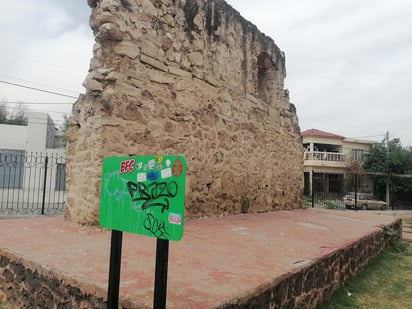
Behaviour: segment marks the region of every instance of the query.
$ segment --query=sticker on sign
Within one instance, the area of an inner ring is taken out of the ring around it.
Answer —
[[[99,221],[101,227],[175,241],[182,239],[184,220],[184,202],[186,163],[183,156],[175,155],[163,155],[159,156],[139,156],[117,157],[107,157],[103,159],[102,172]]]

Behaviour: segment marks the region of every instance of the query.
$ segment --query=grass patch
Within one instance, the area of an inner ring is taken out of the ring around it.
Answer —
[[[412,301],[412,249],[406,242],[396,242],[362,269],[360,273],[346,284],[332,294],[331,298],[316,307],[318,309],[357,308],[365,308],[398,309],[410,308]]]
[[[412,218],[410,217],[402,219],[403,223],[404,226],[408,227],[412,227]]]

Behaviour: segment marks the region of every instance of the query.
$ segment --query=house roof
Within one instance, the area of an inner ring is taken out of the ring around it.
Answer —
[[[302,132],[301,133],[302,136],[305,137],[310,137],[308,136],[317,137],[322,137],[331,138],[344,139],[345,137],[331,133],[323,131],[316,129],[309,129]]]

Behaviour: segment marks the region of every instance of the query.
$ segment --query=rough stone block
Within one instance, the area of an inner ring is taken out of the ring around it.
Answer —
[[[173,77],[158,71],[153,71],[149,76],[149,80],[156,83],[163,84],[170,84],[174,83],[174,79]]]
[[[115,46],[114,51],[116,53],[123,56],[127,56],[132,59],[134,59],[140,55],[140,51],[139,47],[132,43],[130,42],[124,41]]]
[[[199,67],[203,66],[203,55],[199,52],[193,52],[188,54],[188,58],[191,64],[195,66],[199,66]]]
[[[143,64],[144,63],[148,64],[157,69],[166,72],[168,72],[168,66],[161,62],[157,60],[152,58],[145,55],[141,55],[140,60]]]
[[[159,46],[152,42],[147,40],[146,40],[142,42],[141,47],[141,53],[149,57],[157,59],[159,48]]]
[[[169,73],[170,73],[177,76],[183,77],[190,78],[192,77],[192,73],[172,66],[170,66],[168,67]]]

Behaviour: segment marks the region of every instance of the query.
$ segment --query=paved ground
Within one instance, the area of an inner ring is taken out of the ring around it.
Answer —
[[[263,214],[245,215],[216,219],[190,221],[185,224],[184,236],[181,242],[170,242],[167,308],[210,308],[241,295],[245,295],[306,263],[341,247],[345,246],[395,220],[397,215],[390,212],[379,213],[356,211],[337,211],[321,209],[304,209]],[[100,292],[107,289],[110,242],[110,232],[98,229],[78,228],[65,224],[62,217],[40,217],[34,218],[0,220],[0,249],[9,251],[67,277],[75,278],[78,282],[96,286]],[[143,236],[124,233],[123,247],[120,296],[143,306],[152,307],[155,251],[155,239]]]

